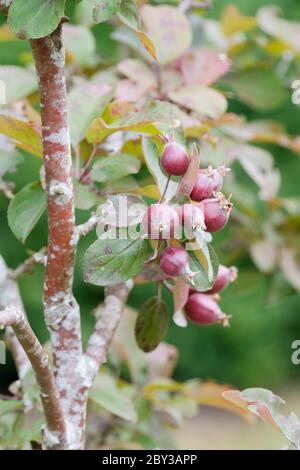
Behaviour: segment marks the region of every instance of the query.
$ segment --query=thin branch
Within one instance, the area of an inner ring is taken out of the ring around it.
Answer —
[[[40,388],[40,395],[46,421],[47,427],[43,429],[43,444],[46,449],[55,449],[66,448],[66,430],[64,418],[61,408],[55,384],[54,376],[49,365],[48,357],[44,352],[42,347],[26,319],[24,313],[20,308],[13,306],[7,306],[4,310],[0,312],[0,328],[8,327],[12,327],[31,364],[35,374],[37,382]]]
[[[9,347],[12,353],[13,357],[22,386],[23,390],[23,400],[25,409],[29,409],[32,407],[32,403],[27,394],[24,380],[27,373],[31,366],[29,361],[24,351],[14,333],[13,329],[9,327],[6,331],[6,336]],[[4,260],[0,254],[0,309],[5,309],[8,305],[12,304],[18,307],[24,312],[24,308],[18,286],[16,282],[8,277],[9,275],[9,271]]]
[[[9,276],[11,279],[15,279],[15,280],[19,278],[24,274],[32,271],[33,267],[37,264],[41,264],[46,265],[47,259],[46,252],[47,254],[47,250],[44,246],[42,249],[37,252],[34,253],[15,269],[10,271]]]
[[[98,150],[98,145],[94,145],[91,153],[82,170],[82,172],[79,181],[82,182],[83,182],[85,177],[87,176],[90,164],[91,164]]]
[[[163,202],[168,189],[169,184],[171,179],[171,175],[169,174],[167,178],[166,184],[160,199],[159,202],[160,203],[162,203]]]
[[[78,243],[81,237],[85,236],[89,233],[96,228],[97,224],[101,221],[102,215],[100,218],[97,214],[92,214],[90,218],[84,223],[80,225],[78,225],[75,229],[74,235],[72,241],[72,243],[76,246]]]
[[[107,353],[113,337],[121,318],[131,286],[129,282],[109,287],[105,291],[105,300],[103,306],[102,305],[97,309],[96,314],[97,319],[94,331],[89,339],[85,355],[88,375],[88,382],[92,383],[101,365],[106,361]]]

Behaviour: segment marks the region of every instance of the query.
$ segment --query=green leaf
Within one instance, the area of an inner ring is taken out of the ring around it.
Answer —
[[[146,301],[141,308],[135,326],[135,333],[138,346],[145,352],[149,352],[155,349],[165,336],[168,326],[168,315],[167,306],[165,302],[157,297],[152,297]]]
[[[23,409],[23,405],[22,401],[18,400],[0,400],[0,416],[13,411],[21,410]]]
[[[147,240],[126,238],[126,239],[117,238],[115,239],[99,239],[90,246],[86,252],[84,258],[84,277],[85,281],[95,285],[99,285],[104,286],[117,284],[128,280],[137,275],[142,269],[145,262],[148,258],[150,254],[150,248]]]
[[[118,15],[120,19],[124,24],[132,29],[136,30],[140,30],[140,25],[138,11],[137,6],[135,0],[121,0],[120,10],[118,11]]]
[[[91,191],[88,185],[81,184],[74,180],[75,207],[78,209],[85,210],[86,210],[90,209],[96,205],[97,201],[97,196],[95,192]]]
[[[29,70],[23,67],[16,66],[10,65],[5,66],[0,66],[0,81],[4,82],[6,91],[6,104],[9,104],[13,102],[24,98],[34,92],[38,89],[38,84],[34,74]]]
[[[4,175],[6,173],[14,170],[16,167],[18,165],[23,161],[23,157],[17,150],[13,150],[12,152],[0,149],[0,177]]]
[[[64,12],[66,0],[14,0],[9,10],[8,18],[8,22],[13,32],[21,39],[34,39],[44,37],[50,34],[56,29],[64,15]]]
[[[83,25],[77,26],[67,24],[69,25],[64,25],[63,33],[65,45],[67,49],[72,55],[77,63],[84,67],[86,66],[93,65],[95,60],[96,46],[96,41],[94,36],[90,29]]]
[[[41,428],[45,423],[45,419],[42,412],[36,408],[28,411],[28,412],[20,414],[16,421],[14,425],[13,434],[13,443],[15,447],[19,449],[23,447],[25,443],[32,441],[41,442]]]
[[[131,155],[125,154],[121,154],[116,156],[101,157],[93,166],[91,171],[91,175],[92,179],[98,182],[104,182],[114,180],[126,176],[130,174],[135,174],[139,172],[141,164],[139,160]]]
[[[110,86],[98,84],[86,81],[74,87],[71,91],[68,97],[68,105],[70,125],[70,131],[72,144],[75,146],[83,139],[89,126],[94,119],[103,112],[104,109],[112,97],[112,89]]]
[[[202,242],[201,248],[194,250],[189,251],[190,262],[189,264],[191,271],[198,274],[194,275],[190,283],[189,282],[190,286],[201,292],[204,292],[211,288],[216,277],[218,270],[219,265],[217,256],[214,250],[211,245]]]
[[[267,112],[275,110],[284,104],[288,97],[288,93],[284,88],[279,78],[272,69],[262,69],[254,68],[256,69],[244,70],[233,75],[230,79],[226,80],[231,86],[236,94],[238,99],[256,111],[261,112]]]
[[[158,152],[158,148],[155,142],[149,138],[143,137],[142,144],[144,155],[145,160],[147,167],[153,178],[158,187],[161,196],[163,193],[168,179],[166,175],[162,170],[160,164],[160,157]],[[178,184],[170,180],[166,194],[166,198],[171,198],[176,192]]]
[[[46,207],[46,196],[39,182],[34,182],[21,189],[11,201],[8,210],[8,223],[12,231],[18,240],[24,243],[26,239],[41,217]]]
[[[93,12],[93,18],[96,23],[100,23],[108,20],[115,14],[116,14],[120,7],[121,1],[122,0],[88,0],[94,5]]]
[[[132,401],[117,384],[114,378],[106,373],[98,374],[89,393],[89,399],[98,405],[99,405],[118,417],[130,422],[135,423],[137,420],[137,414]]]

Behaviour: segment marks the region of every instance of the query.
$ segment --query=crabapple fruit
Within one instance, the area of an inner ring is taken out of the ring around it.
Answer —
[[[228,286],[230,282],[232,282],[236,279],[237,275],[237,268],[233,266],[231,267],[227,267],[223,265],[219,265],[218,272],[217,276],[213,285],[212,288],[207,291],[206,294],[214,294],[218,293],[222,291]]]
[[[203,200],[198,206],[203,210],[204,214],[204,220],[207,232],[215,232],[220,230],[227,224],[230,214],[232,207],[232,203],[225,199],[224,195],[221,193],[216,193],[216,197],[214,198]]]
[[[184,248],[180,247],[169,247],[164,250],[161,256],[160,261],[160,267],[163,272],[168,275],[173,276],[178,276],[184,274],[188,269],[189,261],[189,257],[187,252]]]
[[[184,204],[178,208],[177,211],[179,218],[179,222],[183,225],[184,233],[185,237],[189,239],[194,237],[194,232],[197,230],[202,230],[206,229],[204,221],[204,215],[201,209],[197,205],[189,204]]]
[[[229,317],[223,313],[219,306],[214,299],[210,296],[206,295],[202,293],[196,293],[189,296],[188,300],[185,306],[185,311],[190,320],[195,323],[201,325],[206,325],[218,323],[222,323],[226,327],[228,324]]]
[[[198,173],[196,182],[192,190],[191,195],[190,195],[192,200],[197,201],[201,201],[208,198],[213,194],[214,188],[214,181],[212,175],[206,170],[199,170]]]
[[[165,145],[162,156],[161,161],[161,165],[165,172],[171,175],[176,176],[180,176],[184,174],[187,170],[190,162],[189,156],[185,149],[179,144],[173,141],[171,141]]]
[[[161,239],[167,239],[176,238],[179,230],[179,218],[176,210],[171,207],[167,204],[163,203],[156,203],[147,208],[147,209],[142,220],[142,225],[144,232],[148,234],[150,238],[154,240]]]

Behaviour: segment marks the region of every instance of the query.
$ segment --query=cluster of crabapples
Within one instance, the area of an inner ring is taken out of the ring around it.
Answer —
[[[164,200],[149,206],[142,220],[142,227],[151,240],[158,240],[159,245],[164,246],[164,250],[159,252],[159,267],[166,277],[172,278],[180,276],[189,284],[193,284],[193,277],[197,274],[191,271],[189,265],[189,255],[184,246],[186,241],[195,239],[197,230],[208,239],[210,233],[218,232],[227,224],[232,207],[231,202],[220,192],[223,184],[223,178],[228,170],[224,167],[216,168],[210,167],[198,170],[196,181],[190,195],[190,202],[175,207]],[[218,304],[219,294],[232,281],[236,278],[237,270],[233,267],[228,268],[220,265],[216,279],[211,289],[206,292],[199,292],[193,288],[189,288],[189,295],[185,307],[185,313],[192,322],[202,325],[221,323],[226,327],[229,317],[223,313]],[[168,175],[180,177],[186,174],[190,164],[190,157],[185,149],[171,138],[165,144],[161,159],[161,167]]]

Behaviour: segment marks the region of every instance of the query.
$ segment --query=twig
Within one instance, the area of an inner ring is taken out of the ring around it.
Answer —
[[[110,287],[108,287],[106,291],[104,304],[98,308],[96,312],[97,319],[94,331],[89,339],[85,355],[87,368],[88,380],[92,383],[100,367],[106,360],[107,353],[114,334],[119,323],[124,309],[131,286],[129,282]]]
[[[163,202],[168,189],[169,184],[171,179],[171,175],[168,175],[165,187],[163,193],[160,198],[159,203],[162,203]]]
[[[96,155],[98,149],[98,145],[94,145],[91,153],[90,156],[86,162],[84,166],[81,174],[79,180],[80,182],[84,181],[84,179],[88,172],[89,167],[93,160]]]
[[[11,350],[16,367],[23,389],[23,400],[26,411],[32,407],[32,403],[30,399],[27,395],[27,392],[24,380],[27,373],[31,367],[30,363],[12,328],[8,327],[6,331],[6,337],[10,350]],[[9,271],[4,260],[0,254],[0,309],[5,309],[8,305],[12,304],[18,307],[24,312],[24,308],[18,286],[16,282],[9,278]]]
[[[41,264],[46,265],[47,259],[46,252],[47,254],[47,248],[43,247],[42,249],[35,253],[34,253],[14,270],[10,270],[9,275],[10,278],[15,280],[22,276],[24,274],[32,271],[33,266],[37,264]]]
[[[72,241],[72,243],[76,246],[82,236],[86,236],[89,233],[94,229],[96,228],[97,224],[101,221],[101,217],[97,216],[96,214],[92,214],[90,218],[84,223],[80,225],[79,225],[75,228],[74,235]]]
[[[34,371],[40,390],[40,394],[47,425],[43,430],[43,447],[49,449],[55,449],[66,448],[66,430],[65,423],[58,396],[55,384],[54,376],[50,368],[48,357],[44,352],[42,347],[26,319],[24,313],[20,308],[13,306],[7,306],[4,310],[0,312],[0,328],[12,327],[30,362]]]

